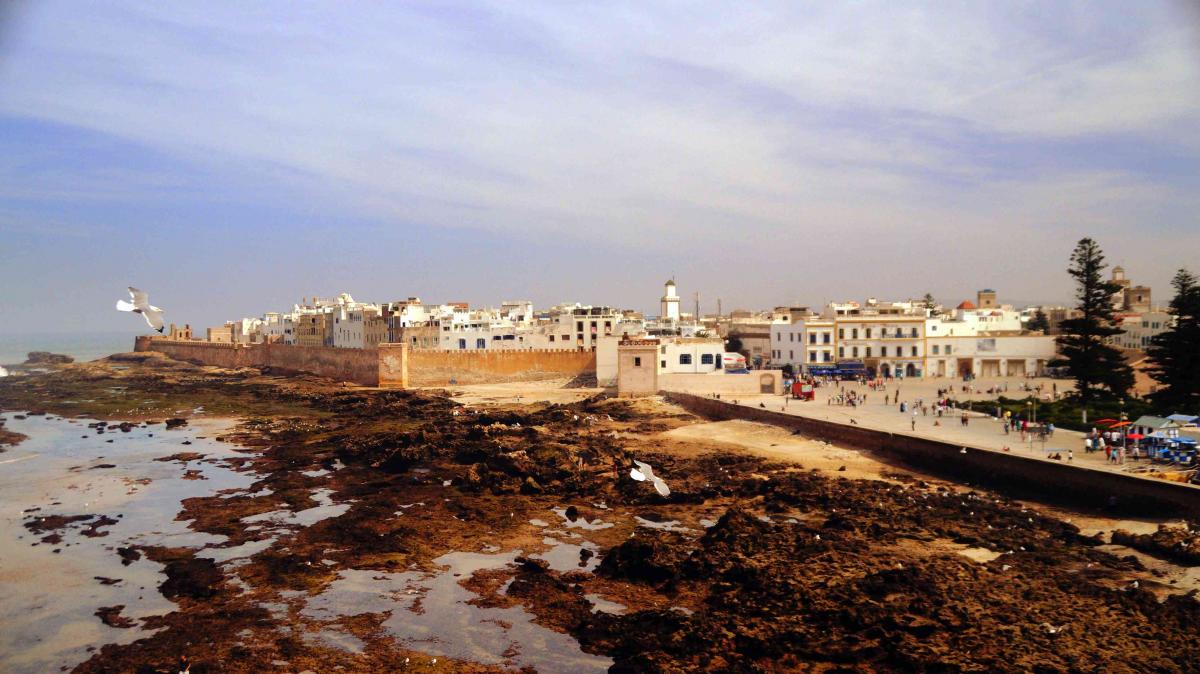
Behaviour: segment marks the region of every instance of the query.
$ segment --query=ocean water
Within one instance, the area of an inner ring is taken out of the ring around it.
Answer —
[[[92,360],[113,354],[132,351],[135,336],[140,332],[117,332],[73,333],[48,333],[0,334],[0,365],[23,363],[30,351],[46,351],[72,356],[78,361]]]

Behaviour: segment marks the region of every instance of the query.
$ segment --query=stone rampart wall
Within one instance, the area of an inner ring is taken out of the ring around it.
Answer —
[[[191,341],[178,341],[139,337],[135,343],[135,351],[157,351],[175,359],[205,365],[229,368],[248,367],[269,367],[288,372],[303,372],[368,386],[378,386],[378,355],[375,350],[271,344],[244,345]]]
[[[304,372],[367,386],[403,387],[514,382],[595,376],[595,353],[581,351],[537,350],[457,351],[413,350],[398,344],[383,344],[377,349],[354,349],[276,344],[243,345],[138,337],[135,342],[135,351],[157,351],[176,359],[201,364],[228,368],[249,367],[268,367],[289,372]]]
[[[461,385],[527,381],[594,376],[596,369],[595,353],[588,351],[575,351],[534,349],[526,350],[468,351],[408,350],[408,381],[410,386],[445,386],[453,382]]]

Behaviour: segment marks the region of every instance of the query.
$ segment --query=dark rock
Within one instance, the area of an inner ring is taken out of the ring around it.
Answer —
[[[59,365],[74,363],[74,358],[66,355],[42,351],[36,351],[27,353],[26,365]]]
[[[118,628],[128,628],[133,627],[137,624],[130,618],[120,615],[125,605],[114,605],[116,606],[102,607],[98,608],[94,614],[105,624],[111,627]]]
[[[223,575],[213,559],[193,557],[168,561],[164,570],[168,578],[160,586],[160,591],[167,599],[183,596],[200,599],[211,597],[216,594],[216,585],[221,582]]]

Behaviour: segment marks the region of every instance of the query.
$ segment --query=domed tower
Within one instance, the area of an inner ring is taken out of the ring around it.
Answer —
[[[660,318],[664,320],[678,321],[680,318],[680,308],[679,303],[680,299],[677,294],[675,282],[672,278],[666,282],[664,289],[664,294],[661,299]]]

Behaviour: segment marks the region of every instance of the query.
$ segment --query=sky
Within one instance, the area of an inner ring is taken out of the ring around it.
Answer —
[[[1069,301],[1073,293],[1065,268],[1075,242],[1086,235],[1165,304],[1174,269],[1200,270],[1200,9],[1190,0],[986,2],[536,2],[73,2],[17,0],[0,8],[0,332],[145,330],[137,318],[112,310],[128,284],[147,290],[171,321],[201,327],[290,307],[303,297],[348,292],[364,302],[407,298],[492,305],[508,299],[612,305],[656,313],[663,282],[673,275],[689,310],[698,291],[703,310],[822,304],[833,300],[933,296],[953,304],[987,286],[1012,303]]]

